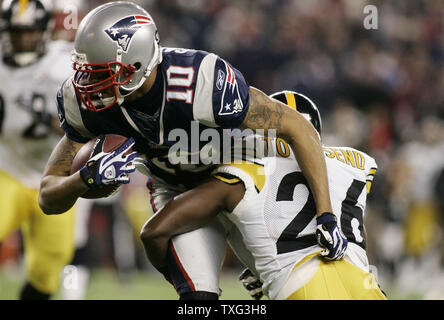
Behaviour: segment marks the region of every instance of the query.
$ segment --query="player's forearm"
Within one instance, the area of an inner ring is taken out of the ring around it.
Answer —
[[[288,106],[276,100],[269,97],[256,88],[250,87],[250,107],[241,127],[255,130],[260,129],[270,130],[275,130],[276,136],[286,140],[292,148],[303,173],[309,184],[315,199],[318,215],[324,212],[331,212],[332,210],[329,193],[328,182],[325,160],[323,155],[320,141],[315,130],[309,121],[302,117],[302,115]]]
[[[70,176],[58,176],[52,175],[46,176],[42,179],[39,194],[39,205],[45,214],[60,214],[65,212],[72,207],[80,196],[88,190],[88,188],[81,178],[79,172],[78,172]]]
[[[147,257],[155,268],[160,269],[166,267],[166,258],[168,247],[168,243],[172,234],[171,226],[167,224],[168,223],[163,224],[163,219],[161,219],[161,212],[155,214],[151,219],[146,222],[141,231],[140,237],[142,242],[144,246]]]
[[[147,256],[155,268],[160,269],[166,266],[166,257],[170,239],[177,235],[195,230],[207,224],[223,209],[225,209],[224,203],[228,196],[230,187],[224,183],[214,179],[210,179],[197,187],[186,192],[178,196],[172,200],[146,222],[141,231],[140,237],[145,248]],[[237,188],[235,192],[239,192]]]
[[[51,125],[50,123],[51,128],[54,132],[60,136],[63,136],[65,132],[64,131],[60,126],[60,124],[59,120],[57,116],[55,116],[51,118]]]
[[[315,130],[307,120],[303,119],[292,119],[293,125],[286,130],[279,133],[278,131],[277,136],[282,138],[289,143],[294,152],[299,165],[313,193],[315,200],[317,212],[318,216],[325,212],[332,212],[331,202],[329,193],[328,180],[326,166],[321,144]]]
[[[167,264],[166,259],[169,241],[169,237],[152,237],[150,238],[145,238],[143,241],[144,246],[147,257],[151,263],[156,269],[160,270],[165,268]]]
[[[149,239],[145,239],[143,242],[145,250],[147,257],[151,263],[165,278],[169,282],[174,285],[170,274],[168,269],[167,262],[167,252],[169,244],[170,238],[168,237],[154,237]]]
[[[79,172],[70,175],[73,159],[83,145],[75,142],[63,136],[53,151],[50,156],[41,181],[39,193],[39,204],[45,214],[60,214],[66,211],[72,207],[79,196],[83,194],[88,188],[81,178]]]

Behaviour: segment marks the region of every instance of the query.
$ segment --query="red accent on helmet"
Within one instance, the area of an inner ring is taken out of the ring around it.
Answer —
[[[118,86],[124,85],[130,81],[136,69],[133,65],[129,65],[116,61],[111,62],[95,64],[81,64],[74,61],[73,68],[76,72],[72,82],[76,92],[82,103],[89,111],[96,112],[105,110],[115,105],[118,100]],[[112,87],[114,95],[114,99],[111,103],[104,106],[102,105],[95,105],[92,98],[93,94],[98,96],[102,91]],[[79,80],[86,75],[101,72],[108,72],[110,76],[98,82],[84,85],[80,84]],[[126,77],[124,81],[117,81],[117,78],[122,74]],[[117,66],[120,66],[119,70],[114,74],[113,65],[115,70],[117,70]]]
[[[148,23],[152,22],[152,21],[149,17],[145,16],[137,15],[136,17],[135,15],[136,21],[136,22],[145,24]]]

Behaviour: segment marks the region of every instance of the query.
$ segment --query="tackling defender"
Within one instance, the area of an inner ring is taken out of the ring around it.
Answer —
[[[324,217],[316,217],[316,207],[312,193],[290,147],[282,139],[267,140],[275,156],[266,157],[253,163],[221,165],[213,172],[212,177],[194,189],[183,194],[169,203],[146,223],[141,233],[141,238],[145,246],[147,255],[155,267],[162,268],[168,259],[167,250],[170,238],[200,227],[216,217],[228,226],[228,241],[238,257],[248,269],[241,276],[242,281],[253,297],[260,298],[263,292],[271,299],[303,300],[308,299],[322,300],[327,299],[386,299],[369,270],[369,265],[365,250],[365,231],[363,221],[366,201],[377,166],[375,160],[363,152],[347,147],[323,147],[327,168],[334,216],[349,241],[344,260],[325,262],[317,255],[322,249],[316,240],[324,231],[319,221]],[[297,109],[310,120],[320,134],[321,120],[317,106],[308,98],[295,92],[284,91],[271,96]]]
[[[60,137],[61,131],[58,125],[54,95],[65,77],[72,73],[68,65],[72,46],[64,41],[50,42],[53,22],[51,8],[46,1],[36,0],[23,1],[9,0],[2,3],[2,39],[0,72],[3,76],[0,91],[0,186],[2,191],[0,202],[0,243],[16,229],[21,228],[23,235],[27,282],[21,292],[21,299],[47,299],[57,290],[61,268],[71,260],[74,247],[73,233],[74,217],[71,210],[64,215],[51,217],[44,214],[38,204],[38,191],[40,179],[48,156]]]
[[[153,180],[147,182],[153,196],[153,210],[157,211],[179,194],[199,184],[214,169],[213,165],[171,164],[168,158],[169,148],[177,142],[169,135],[174,129],[181,128],[190,136],[193,121],[199,121],[199,133],[208,128],[228,128],[273,129],[291,145],[310,186],[317,206],[317,215],[324,218],[330,234],[338,231],[337,225],[328,212],[332,212],[325,163],[317,135],[311,124],[298,113],[284,104],[270,98],[259,90],[248,85],[241,73],[215,54],[190,49],[161,48],[156,27],[152,18],[144,9],[130,2],[113,2],[97,7],[82,20],[75,38],[74,65],[76,73],[64,83],[57,96],[60,121],[65,133],[49,159],[41,183],[39,199],[40,205],[46,214],[59,214],[70,208],[86,190],[110,183],[129,183],[129,173],[134,171],[134,159],[137,153],[146,157],[146,169]],[[172,249],[175,258],[168,267],[176,276],[176,288],[181,298],[215,299],[219,296],[218,276],[224,257],[225,233],[218,220],[174,242]],[[72,160],[80,148],[93,137],[108,133],[119,134],[130,138],[122,147],[111,153],[105,153],[95,157],[80,171],[70,175]],[[326,257],[340,260],[342,249],[347,246],[345,242],[324,242]],[[121,157],[131,146],[135,151],[127,157]],[[202,259],[198,265],[195,256],[199,255]],[[199,151],[205,144],[199,143]]]

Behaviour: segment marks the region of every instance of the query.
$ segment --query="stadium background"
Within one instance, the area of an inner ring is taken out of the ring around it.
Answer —
[[[360,149],[375,157],[379,166],[366,212],[369,260],[385,292],[393,299],[444,299],[444,237],[442,232],[444,207],[444,124],[444,2],[432,0],[421,1],[307,0],[146,0],[137,2],[148,10],[155,19],[163,46],[194,48],[214,52],[229,61],[244,74],[249,83],[269,94],[282,89],[292,89],[308,95],[319,107],[323,120],[323,143],[327,145],[345,145]],[[84,254],[92,271],[85,299],[177,299],[175,292],[149,264],[136,237],[132,233],[127,213],[148,209],[148,197],[140,176],[136,182],[124,190],[118,211],[111,213],[104,204],[93,207],[88,225],[89,239]],[[23,277],[22,245],[20,233],[16,232],[4,242],[0,252],[0,299],[16,299]],[[54,37],[72,40],[76,30],[65,30],[64,23],[73,9],[77,7],[78,19],[91,9],[107,1],[56,1],[56,28]],[[228,251],[221,284],[223,292],[221,299],[249,299],[236,279],[241,267],[232,253]],[[370,4],[378,9],[378,29],[365,29],[363,22],[365,18],[364,7]]]

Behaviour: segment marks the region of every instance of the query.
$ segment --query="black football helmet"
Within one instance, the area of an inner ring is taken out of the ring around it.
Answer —
[[[278,92],[270,95],[270,97],[290,106],[305,116],[313,125],[319,134],[321,136],[322,124],[320,113],[317,107],[314,102],[304,95],[300,93],[293,91],[285,91]]]
[[[0,17],[0,26],[2,33],[2,52],[4,61],[9,64],[21,66],[30,64],[46,53],[47,44],[50,40],[54,22],[52,18],[52,8],[50,3],[45,0],[5,0],[2,4],[2,9]]]

